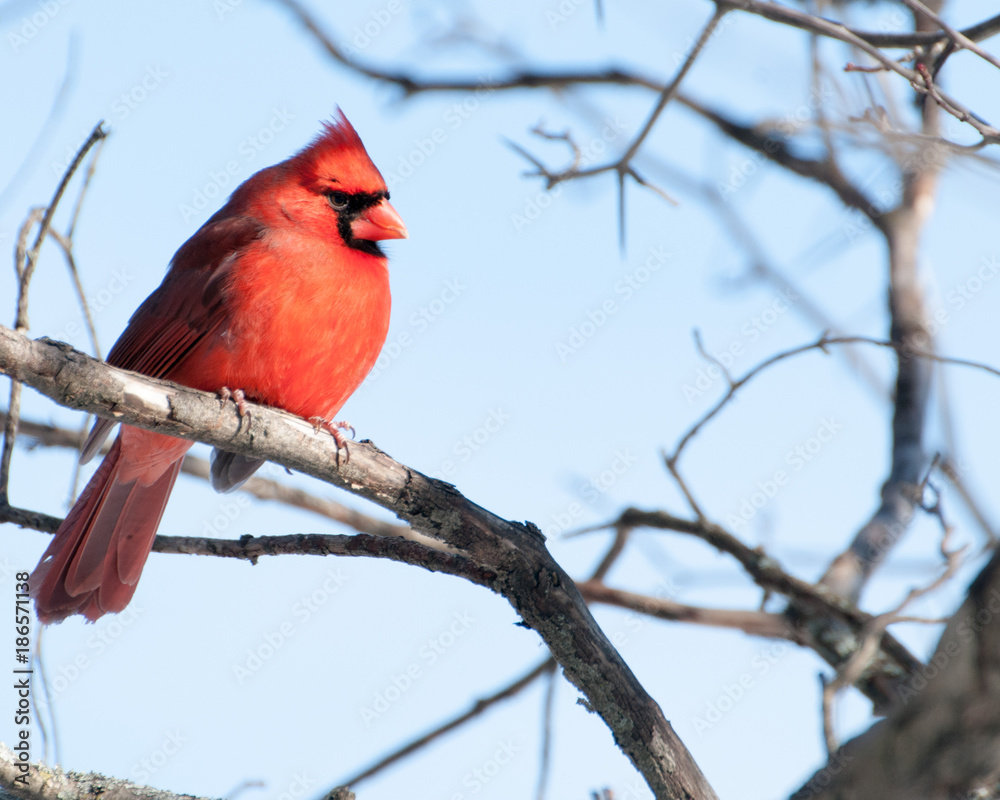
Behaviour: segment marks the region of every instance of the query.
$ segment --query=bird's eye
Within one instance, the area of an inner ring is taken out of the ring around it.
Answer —
[[[339,211],[347,208],[349,201],[349,196],[347,193],[339,191],[329,192],[327,196],[329,202],[333,209]]]

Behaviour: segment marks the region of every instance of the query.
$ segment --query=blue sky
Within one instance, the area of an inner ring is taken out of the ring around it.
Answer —
[[[692,342],[696,327],[710,353],[727,353],[737,375],[772,354],[818,337],[799,300],[746,278],[749,256],[676,173],[719,187],[774,264],[849,333],[885,336],[885,253],[881,242],[820,187],[785,175],[709,130],[678,105],[667,109],[639,157],[638,167],[679,201],[676,207],[634,186],[627,191],[627,248],[619,250],[613,183],[608,175],[546,192],[507,139],[559,166],[567,147],[529,134],[533,126],[572,131],[588,164],[621,152],[654,103],[648,91],[608,88],[565,94],[477,92],[409,98],[334,65],[278,4],[265,2],[135,4],[41,0],[0,6],[2,94],[9,115],[0,162],[0,252],[9,254],[28,208],[48,201],[67,158],[101,118],[111,131],[78,224],[74,247],[104,353],[161,277],[171,255],[242,179],[302,148],[340,105],[386,177],[411,239],[389,244],[394,306],[389,342],[375,371],[342,411],[359,432],[408,466],[453,481],[470,499],[507,518],[532,520],[550,534],[550,550],[573,576],[586,577],[608,546],[607,532],[566,539],[560,534],[610,518],[625,505],[686,511],[659,458],[725,391]],[[458,580],[386,562],[291,557],[250,564],[153,554],[129,611],[91,626],[72,620],[43,634],[63,763],[181,792],[222,796],[249,780],[243,798],[309,797],[523,673],[545,655],[537,635],[521,628],[503,599]],[[766,372],[692,442],[680,466],[703,507],[753,545],[763,544],[795,574],[813,580],[873,510],[887,469],[889,354],[862,350],[884,391],[870,390],[836,356],[806,355]],[[774,798],[796,787],[823,760],[817,676],[830,670],[811,652],[734,633],[667,624],[599,606],[595,613],[723,797]],[[574,65],[618,63],[664,79],[710,14],[710,4],[606,3],[603,27],[588,3],[418,5],[377,0],[344,7],[310,3],[330,31],[375,63],[414,65],[426,75],[501,76],[510,64]],[[997,260],[995,171],[968,160],[946,168],[919,258],[931,309],[941,311],[940,352],[996,364],[998,281],[979,272]],[[365,797],[524,797],[536,784],[543,693],[541,684],[360,789]],[[792,123],[816,107],[805,70],[805,38],[755,18],[729,16],[684,85],[687,92],[742,119]],[[640,532],[608,579],[609,584],[698,604],[755,609],[761,597],[729,560],[680,535]],[[563,681],[556,688],[551,797],[580,797],[607,785],[621,798],[650,796],[602,723],[576,703],[577,691]],[[333,523],[236,494],[223,496],[182,475],[161,525],[162,533],[219,536],[338,531]],[[943,372],[964,476],[981,497],[998,481],[997,379],[949,367]],[[31,290],[31,332],[90,348],[59,252],[48,244]],[[866,610],[882,611],[935,575],[938,531],[922,518],[862,600]],[[10,495],[15,504],[63,515],[74,467],[71,453],[18,449]],[[950,90],[989,120],[1000,118],[996,71],[966,53],[949,64]],[[34,567],[49,537],[4,526],[0,585],[12,587],[11,570]],[[844,165],[855,180],[892,199],[894,175],[878,152],[847,145]],[[819,100],[841,119],[860,115],[884,78],[839,77],[842,92]],[[914,614],[948,616],[980,562],[972,559],[956,583],[920,602]],[[845,738],[871,724],[864,698],[848,693],[838,707],[838,729]],[[79,416],[27,391],[24,416],[74,427]],[[455,17],[477,22],[495,52],[440,38]],[[378,515],[363,500],[270,467],[266,474]],[[938,628],[900,624],[893,632],[922,656],[936,641]],[[995,12],[985,1],[951,4],[949,20],[967,25]],[[895,7],[878,4],[857,13],[868,29],[899,26]],[[982,539],[946,489],[959,540],[975,549]],[[740,511],[780,473],[787,479],[753,516]],[[13,319],[13,270],[0,269],[0,301]],[[941,447],[945,433],[935,414],[928,447]],[[946,119],[946,134],[970,142],[969,130]],[[852,57],[831,45],[826,51],[840,63]],[[711,711],[738,701],[706,727]],[[900,118],[912,113],[897,93]]]

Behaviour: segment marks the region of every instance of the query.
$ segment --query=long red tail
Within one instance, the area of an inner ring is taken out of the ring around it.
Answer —
[[[93,622],[104,614],[121,612],[131,599],[153,543],[160,520],[181,465],[182,458],[190,443],[124,426],[103,462],[60,527],[31,578],[37,615],[43,623],[57,622],[79,612]]]

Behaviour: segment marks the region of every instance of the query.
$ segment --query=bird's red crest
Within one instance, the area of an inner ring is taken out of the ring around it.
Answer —
[[[336,181],[347,191],[384,191],[386,187],[383,178],[369,157],[359,136],[342,111],[338,108],[332,121],[323,123],[323,131],[306,147],[294,156],[290,161],[303,183],[310,184],[318,180],[323,182]]]

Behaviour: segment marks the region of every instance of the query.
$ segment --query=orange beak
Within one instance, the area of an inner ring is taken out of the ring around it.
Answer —
[[[383,200],[379,203],[365,210],[351,224],[352,235],[357,239],[373,241],[408,238],[408,233],[400,216],[387,200]]]

